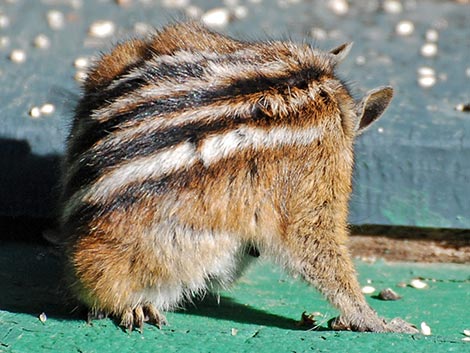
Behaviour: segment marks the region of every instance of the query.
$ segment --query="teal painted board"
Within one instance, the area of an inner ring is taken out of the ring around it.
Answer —
[[[470,228],[470,114],[455,108],[470,103],[470,64],[469,60],[470,36],[470,5],[451,1],[401,1],[395,11],[377,1],[349,1],[344,13],[330,5],[335,2],[287,1],[238,2],[238,7],[231,7],[222,1],[190,1],[191,7],[185,2],[133,0],[124,6],[115,1],[36,1],[0,1],[0,199],[0,216],[23,215],[37,217],[50,217],[54,214],[60,161],[74,106],[80,91],[74,77],[79,70],[74,63],[76,58],[95,56],[119,40],[134,36],[139,29],[162,25],[189,14],[199,16],[214,8],[225,8],[230,15],[228,23],[216,29],[239,38],[258,39],[271,38],[310,42],[325,50],[347,41],[354,41],[353,50],[337,71],[351,84],[353,91],[358,98],[368,90],[387,83],[395,87],[396,95],[386,115],[357,140],[356,167],[350,219],[353,224],[375,224],[437,227]],[[109,20],[116,26],[112,36],[101,38],[89,36],[90,25],[99,20]],[[41,108],[46,103],[54,104],[55,112],[35,118],[31,116],[32,108]],[[44,34],[50,41],[50,47],[41,49],[36,36]],[[26,56],[24,62],[14,62],[11,56],[21,59],[16,49],[22,50]],[[63,15],[63,23],[58,19],[56,11]]]
[[[469,265],[399,263],[391,264],[379,261],[372,264],[357,262],[361,285],[370,284],[379,290],[390,286],[403,297],[397,301],[381,301],[368,294],[367,300],[382,316],[389,318],[399,316],[419,326],[424,322],[431,328],[432,336],[337,332],[327,330],[327,321],[338,314],[316,291],[305,283],[287,275],[270,263],[261,262],[254,266],[229,290],[220,292],[220,301],[214,296],[207,295],[203,300],[190,303],[183,309],[166,315],[170,324],[160,330],[151,325],[145,324],[143,335],[138,332],[126,333],[110,319],[96,320],[90,325],[73,310],[62,290],[60,265],[49,248],[24,244],[3,244],[0,249],[0,352],[35,352],[205,352],[311,352],[469,352],[470,342],[464,341],[464,330],[470,329],[468,318],[468,303],[470,299]],[[317,312],[316,319],[322,329],[316,331],[297,325],[303,311],[310,313]],[[409,283],[415,277],[421,277],[428,287],[421,290],[410,287],[403,288],[396,286],[400,282]],[[39,320],[40,313],[45,313],[47,320]]]

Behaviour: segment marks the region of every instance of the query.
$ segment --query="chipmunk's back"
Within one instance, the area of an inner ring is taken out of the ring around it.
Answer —
[[[346,238],[347,203],[351,189],[353,137],[382,113],[391,98],[391,88],[375,90],[359,104],[354,102],[344,84],[334,75],[334,68],[351,47],[345,44],[327,53],[288,42],[240,42],[212,32],[196,24],[175,24],[145,40],[138,39],[123,43],[101,58],[90,72],[84,86],[84,94],[77,107],[64,163],[62,229],[68,260],[68,277],[72,290],[90,309],[120,316],[125,327],[141,326],[145,316],[160,325],[165,321],[160,312],[178,306],[183,300],[217,285],[227,285],[239,276],[253,255],[265,254],[316,284],[312,274],[320,271],[319,288],[338,306],[324,289],[323,278],[330,280],[328,258],[336,261],[333,272],[343,268],[345,278],[337,277],[328,287],[354,288],[353,296],[362,303],[363,299],[353,277],[354,272],[344,249]]]

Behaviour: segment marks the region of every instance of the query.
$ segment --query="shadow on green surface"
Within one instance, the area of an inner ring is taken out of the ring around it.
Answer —
[[[61,263],[53,248],[49,246],[35,245],[11,242],[1,242],[0,247],[0,310],[37,316],[44,311],[48,317],[63,320],[69,320],[86,319],[86,313],[82,310],[77,310],[76,302],[67,295],[62,284]],[[218,297],[208,294],[201,300],[195,300],[193,304],[186,305],[186,309],[182,309],[180,313],[191,315],[238,322],[292,330],[304,330],[312,327],[300,326],[296,320],[267,312],[239,303],[228,297]]]
[[[0,246],[0,294],[0,309],[12,312],[30,314],[36,316],[45,311],[49,317],[60,319],[78,318],[62,284],[61,266],[59,257],[55,255],[52,247],[11,242],[2,242]]]
[[[312,328],[312,326],[300,325],[299,322],[293,319],[263,311],[235,301],[229,297],[221,296],[220,298],[214,295],[206,295],[204,299],[200,301],[196,301],[193,305],[189,305],[178,312],[189,315],[202,316],[220,320],[232,321],[244,324],[252,324],[291,330],[304,330]]]

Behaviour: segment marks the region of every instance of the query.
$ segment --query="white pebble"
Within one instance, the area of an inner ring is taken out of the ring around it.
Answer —
[[[428,88],[434,86],[436,82],[436,78],[433,76],[422,76],[418,78],[418,82],[420,86],[424,88]],[[413,284],[412,286],[414,287]],[[416,286],[415,288],[417,288]]]
[[[189,5],[185,10],[186,15],[189,17],[194,19],[199,18],[203,15],[203,10],[200,8],[196,6],[192,5]]]
[[[363,294],[370,294],[374,293],[376,289],[372,286],[363,286],[361,290]]]
[[[355,61],[357,65],[361,65],[360,66],[365,64],[366,62],[366,58],[364,56],[360,55],[361,56],[356,57]]]
[[[0,39],[0,49],[3,48],[7,47],[10,43],[10,41],[9,37],[5,36],[1,36]]]
[[[243,19],[247,17],[249,12],[247,7],[243,6],[236,6],[233,11],[234,11],[234,16],[238,19]]]
[[[164,7],[171,8],[183,8],[189,5],[190,1],[188,0],[163,0],[162,3]]]
[[[74,79],[79,82],[83,82],[85,81],[87,77],[87,73],[83,71],[77,71],[74,76]]]
[[[377,129],[378,133],[383,133],[384,132],[384,128],[382,127],[380,127]]]
[[[65,17],[63,13],[57,10],[50,10],[47,14],[47,21],[50,28],[54,30],[58,30],[64,27],[65,21]]]
[[[112,21],[104,20],[99,20],[97,21],[92,23],[89,29],[89,33],[92,37],[103,38],[108,37],[114,34],[115,30],[115,25]]]
[[[77,9],[81,8],[83,5],[83,4],[82,0],[70,0],[70,4],[72,8]]]
[[[461,103],[457,104],[455,108],[457,111],[468,112],[470,111],[470,103],[466,104]],[[470,330],[465,330],[469,333],[470,333]]]
[[[426,31],[425,38],[428,42],[437,42],[439,38],[439,33],[437,30],[433,29],[430,29]]]
[[[238,332],[239,331],[235,328],[232,328],[231,330],[231,334],[232,336],[236,336]]]
[[[413,279],[410,283],[410,285],[414,288],[419,289],[423,289],[429,286],[428,285],[428,284],[419,279]]]
[[[402,20],[404,21],[401,21],[397,24],[395,29],[397,34],[401,36],[407,36],[411,35],[414,31],[414,26],[413,22],[406,20]]]
[[[146,34],[152,32],[154,29],[154,27],[147,23],[143,22],[136,22],[134,25],[134,31],[139,34]]]
[[[466,336],[470,336],[470,329],[465,329],[467,330],[463,330],[463,334]]]
[[[29,114],[32,118],[39,118],[41,116],[41,112],[39,107],[35,106],[30,109]]]
[[[238,5],[239,3],[239,1],[237,0],[223,0],[224,5],[228,6],[229,7],[234,7]]]
[[[20,49],[14,49],[10,54],[10,60],[14,62],[15,63],[24,63],[26,60],[26,52]]]
[[[40,317],[38,317],[41,322],[44,323],[47,321],[47,315],[43,312],[38,316]]]
[[[424,322],[422,322],[420,326],[421,328],[421,332],[422,334],[427,336],[431,335],[431,328]]]
[[[422,55],[426,57],[432,57],[436,55],[438,51],[438,49],[437,44],[433,43],[425,43],[421,48],[421,55]]]
[[[311,35],[314,39],[319,40],[323,40],[327,39],[328,36],[327,31],[322,28],[318,27],[314,27],[311,31]]]
[[[419,76],[435,76],[435,70],[433,68],[425,66],[421,67],[419,67],[417,71]]]
[[[9,17],[8,17],[5,15],[0,13],[0,28],[5,28],[9,26],[10,25],[10,21]]]
[[[330,0],[328,3],[329,8],[337,15],[341,15],[339,16],[345,15],[348,13],[349,9],[349,5],[347,1],[345,0]]]
[[[49,115],[53,113],[55,110],[55,106],[53,104],[49,103],[44,103],[40,108],[40,113],[45,115]]]
[[[385,0],[383,4],[383,8],[385,12],[393,14],[397,14],[402,12],[403,11],[403,7],[400,1],[394,0]]]
[[[218,27],[222,27],[227,25],[230,19],[230,14],[227,8],[215,8],[210,10],[203,14],[201,19],[203,23],[207,25],[207,26]]]
[[[470,78],[470,67],[466,68],[465,72],[466,76]]]
[[[80,69],[86,69],[89,65],[89,59],[85,57],[79,57],[75,59],[74,64],[75,68]]]
[[[461,339],[463,340],[461,341],[470,342],[470,337],[465,337]]]
[[[33,42],[34,46],[40,49],[46,49],[50,48],[51,42],[49,38],[45,35],[44,34],[40,34],[35,37]]]

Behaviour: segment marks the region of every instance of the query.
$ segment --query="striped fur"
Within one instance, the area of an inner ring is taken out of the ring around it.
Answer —
[[[239,276],[254,254],[269,256],[316,286],[344,314],[341,323],[358,330],[386,331],[387,327],[366,304],[359,290],[352,265],[344,245],[347,238],[347,204],[351,188],[354,136],[383,112],[391,97],[391,89],[378,89],[358,104],[353,100],[344,84],[334,74],[335,65],[351,47],[346,44],[329,52],[287,42],[248,43],[221,36],[193,23],[169,26],[145,40],[135,40],[123,43],[101,58],[90,72],[75,114],[64,163],[62,229],[67,259],[67,274],[71,288],[77,297],[93,311],[103,311],[122,318],[123,326],[142,325],[145,314],[159,326],[165,321],[160,311],[174,308],[216,284],[227,286]]]

